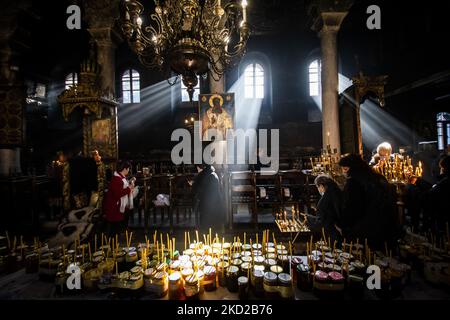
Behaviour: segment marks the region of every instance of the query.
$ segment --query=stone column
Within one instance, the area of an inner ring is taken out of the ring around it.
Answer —
[[[84,0],[83,4],[84,4],[85,13],[84,18],[88,25],[88,31],[92,37],[92,39],[95,43],[97,64],[98,63],[101,67],[100,79],[102,88],[107,96],[111,98],[115,97],[115,54],[116,44],[122,40],[118,32],[116,32],[114,27],[116,19],[119,18],[119,0]]]
[[[219,80],[219,76],[212,70],[210,70],[209,75],[210,93],[225,93],[225,75],[222,75]],[[217,59],[216,55],[212,58]],[[218,79],[217,81],[214,79]]]
[[[328,144],[333,152],[336,148],[338,154],[340,154],[340,140],[339,117],[338,92],[338,69],[337,34],[340,28],[341,23],[347,14],[352,2],[350,1],[343,1],[339,2],[326,0],[316,0],[313,5],[313,13],[315,17],[313,28],[319,35],[321,42],[321,62],[322,106],[322,126],[323,148],[327,150]]]
[[[4,20],[1,26],[0,43],[0,176],[21,175],[20,156],[21,147],[23,146],[25,137],[25,118],[26,88],[19,76],[19,67],[12,64],[11,61],[16,54],[11,48],[9,44],[12,36],[17,26],[15,17],[11,16],[9,20]]]

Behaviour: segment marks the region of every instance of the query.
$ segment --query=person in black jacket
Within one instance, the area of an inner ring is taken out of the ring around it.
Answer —
[[[437,183],[432,187],[427,196],[425,206],[426,216],[430,217],[433,223],[432,227],[435,232],[442,232],[446,231],[446,224],[450,222],[450,206],[448,198],[450,194],[450,156],[444,156],[439,160],[440,175]]]
[[[199,210],[200,220],[200,227],[203,231],[207,231],[210,228],[221,229],[222,233],[225,223],[225,212],[221,186],[217,175],[213,166],[206,164],[197,164],[198,175],[195,178],[192,184],[192,190],[194,198],[195,210]]]
[[[340,161],[339,164],[347,178],[344,188],[343,212],[341,221],[343,237],[348,241],[359,239],[360,243],[366,238],[370,247],[374,249],[379,249],[383,248],[385,243],[391,246],[394,245],[397,236],[400,229],[399,227],[396,203],[396,190],[394,185],[390,185],[386,179],[381,175],[374,172],[369,166],[359,155],[354,154],[343,157]]]
[[[339,229],[342,206],[342,192],[336,182],[331,178],[325,175],[321,175],[315,178],[315,184],[319,192],[322,196],[317,205],[317,211],[315,216],[308,215],[308,219],[309,227],[313,233],[317,233],[321,234],[323,227],[326,237],[331,237],[331,243],[334,243],[335,239],[339,244],[341,239],[340,228]]]

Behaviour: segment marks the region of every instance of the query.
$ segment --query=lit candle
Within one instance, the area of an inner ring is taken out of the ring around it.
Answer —
[[[248,6],[247,0],[242,0],[243,16],[243,21],[246,22],[247,20],[247,14],[246,10],[247,4]]]

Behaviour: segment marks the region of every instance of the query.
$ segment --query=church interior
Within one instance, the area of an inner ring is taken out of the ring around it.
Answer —
[[[130,0],[3,0],[0,15],[0,191],[2,207],[0,221],[0,299],[189,300],[450,300],[450,206],[448,202],[450,166],[450,48],[444,43],[450,29],[446,21],[450,4],[442,0],[420,5],[383,0],[164,0],[156,1]]]

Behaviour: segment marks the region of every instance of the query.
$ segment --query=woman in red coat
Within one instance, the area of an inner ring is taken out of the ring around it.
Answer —
[[[134,181],[129,183],[126,177],[128,174],[131,166],[129,162],[125,161],[126,162],[118,162],[117,169],[112,178],[107,191],[103,208],[108,226],[107,227],[107,231],[110,236],[114,236],[116,234],[120,234],[125,229],[126,215],[126,209],[133,209],[133,201],[132,192],[134,188]]]

